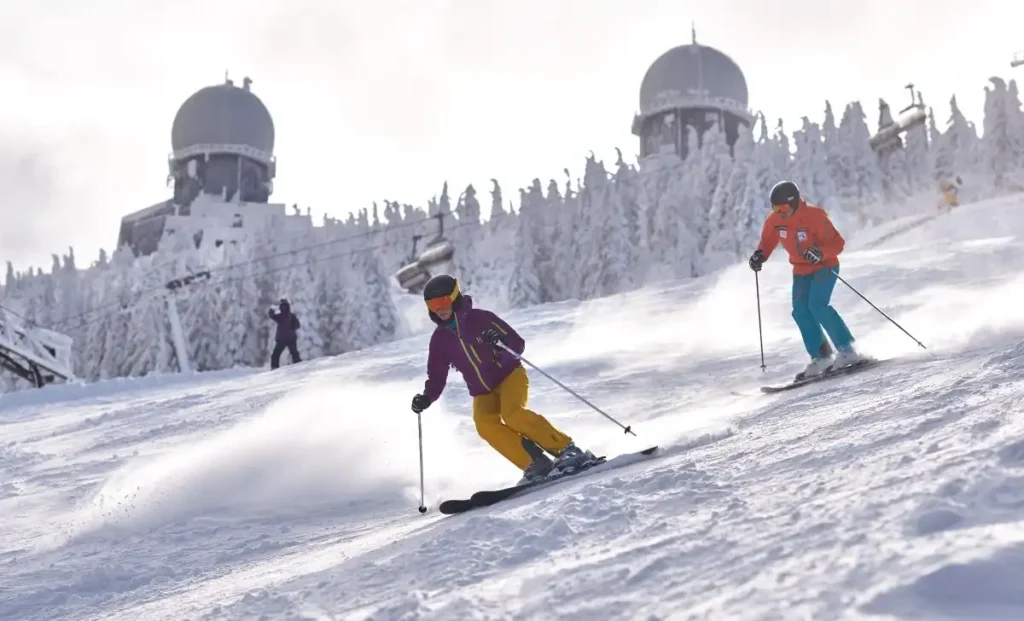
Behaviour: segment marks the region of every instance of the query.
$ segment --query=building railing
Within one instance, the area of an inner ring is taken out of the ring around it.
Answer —
[[[248,145],[216,143],[194,145],[174,151],[168,159],[181,160],[199,155],[214,154],[232,154],[241,155],[268,165],[274,164],[276,159],[273,154]]]
[[[639,118],[643,118],[672,110],[681,109],[708,108],[731,113],[744,119],[749,122],[753,120],[754,114],[743,104],[731,98],[719,96],[715,97],[696,94],[685,94],[669,91],[649,100],[641,109],[640,113],[635,116]]]

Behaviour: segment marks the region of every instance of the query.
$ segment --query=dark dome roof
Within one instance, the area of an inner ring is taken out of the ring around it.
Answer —
[[[660,102],[674,95],[678,97],[693,97],[703,93],[707,97],[731,100],[745,109],[748,103],[748,91],[744,75],[738,65],[728,56],[714,48],[697,44],[687,44],[670,49],[655,60],[644,76],[640,91],[640,110],[642,115],[660,107]]]
[[[249,146],[268,153],[273,151],[275,132],[271,115],[261,100],[247,88],[250,80],[246,79],[244,88],[236,87],[230,82],[201,89],[188,98],[180,107],[173,121],[171,136],[172,148],[175,152],[198,145],[219,144],[237,146]]]

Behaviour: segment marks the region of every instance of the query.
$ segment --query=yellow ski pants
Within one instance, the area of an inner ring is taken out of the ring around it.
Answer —
[[[524,367],[517,367],[507,378],[490,393],[473,398],[473,418],[478,434],[496,450],[523,471],[532,463],[532,459],[522,445],[522,438],[531,440],[549,452],[557,454],[571,442],[571,438],[557,429],[542,416],[528,409],[529,379]]]

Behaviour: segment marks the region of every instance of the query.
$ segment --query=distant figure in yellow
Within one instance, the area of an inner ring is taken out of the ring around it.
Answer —
[[[943,180],[938,183],[941,194],[938,204],[939,211],[950,211],[955,207],[959,206],[959,192],[963,185],[962,180],[958,175],[951,181],[947,180]]]

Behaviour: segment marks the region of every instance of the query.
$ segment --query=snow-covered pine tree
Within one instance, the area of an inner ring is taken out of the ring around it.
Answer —
[[[526,192],[520,196],[530,202],[532,211],[530,223],[535,230],[533,235],[536,271],[541,283],[542,302],[549,302],[560,298],[556,280],[557,267],[554,262],[554,254],[555,240],[558,233],[557,226],[558,216],[562,207],[562,198],[555,183],[549,184],[549,194],[545,195],[540,178],[534,178]],[[554,192],[550,193],[553,185]]]
[[[576,234],[570,238],[570,244],[574,249],[573,260],[577,267],[576,299],[592,299],[602,295],[602,279],[604,255],[602,249],[605,238],[604,231],[610,207],[605,204],[610,197],[608,175],[603,162],[598,162],[592,153],[586,160],[583,185],[578,195],[579,207]]]
[[[185,338],[188,346],[192,369],[199,371],[215,370],[221,368],[222,361],[219,355],[221,348],[221,339],[224,333],[220,313],[221,285],[215,282],[198,281],[177,294],[185,301],[178,306],[185,306],[185,311],[179,313]]]
[[[147,375],[151,373],[165,373],[177,369],[168,320],[164,286],[170,275],[151,261],[139,261],[142,265],[133,271],[134,285],[133,289],[140,292],[132,306],[129,320],[128,337],[125,347],[125,374],[133,377]]]
[[[828,157],[820,128],[804,116],[802,129],[794,134],[795,153],[792,164],[792,178],[801,189],[801,193],[810,202],[831,211],[838,208],[838,193],[833,180]]]
[[[907,187],[911,194],[933,190],[934,185],[931,178],[932,159],[928,137],[928,127],[922,123],[907,130],[904,140],[905,144],[905,167],[907,178]]]
[[[513,308],[523,307],[538,304],[543,301],[543,285],[538,269],[538,249],[536,238],[538,228],[533,221],[538,218],[537,211],[539,207],[533,203],[533,199],[528,197],[525,191],[521,190],[521,201],[518,215],[515,239],[514,266],[509,284],[508,295],[508,303]]]
[[[707,211],[706,230],[707,237],[701,250],[705,254],[702,270],[713,270],[724,261],[730,260],[721,256],[722,251],[731,256],[729,240],[725,244],[725,248],[713,246],[731,238],[732,220],[732,212],[734,199],[729,181],[734,162],[724,133],[715,124],[705,137],[702,147],[702,161],[706,185],[700,186],[698,190],[702,195],[706,194],[706,198],[701,201]]]
[[[491,179],[493,186],[491,193],[492,200],[489,220],[493,225],[497,225],[501,221],[504,216],[508,215],[503,206],[502,192],[499,184],[496,179]]]
[[[716,191],[714,202],[717,209],[726,210],[717,219],[719,224],[713,231],[706,250],[705,264],[709,270],[719,269],[733,263],[745,252],[750,253],[747,243],[747,231],[755,226],[754,205],[746,203],[746,193],[751,180],[755,174],[754,167],[755,147],[750,129],[742,127],[733,149],[734,162],[728,177],[723,177]]]
[[[110,319],[115,309],[109,307],[110,302],[117,299],[112,294],[113,276],[111,267],[106,264],[104,256],[103,266],[91,268],[84,292],[84,308],[82,312],[107,303],[106,312],[98,317],[92,322],[81,326],[77,332],[83,336],[74,340],[72,352],[75,363],[73,370],[78,377],[93,381],[100,379],[103,361],[105,355],[104,346],[107,339],[107,332],[111,325]]]
[[[476,225],[480,224],[481,220],[481,207],[479,201],[476,197],[477,193],[473,185],[469,184],[464,192],[458,206],[457,213],[460,224],[464,223]]]
[[[455,245],[456,249],[451,268],[452,272],[456,274],[462,286],[468,290],[472,289],[477,274],[480,270],[479,260],[477,256],[477,251],[479,239],[483,234],[480,216],[480,206],[476,196],[475,188],[470,184],[461,196],[456,208],[458,219],[458,227],[449,237]]]
[[[604,214],[600,221],[602,232],[599,248],[600,266],[599,295],[604,296],[634,289],[634,267],[636,263],[636,247],[631,238],[631,232],[635,230],[636,214],[636,204],[631,185],[627,183],[619,184],[618,181],[606,184],[601,202]]]
[[[1016,80],[1010,80],[1007,91],[1007,102],[1006,107],[1008,118],[1008,131],[1012,146],[1012,161],[1016,163],[1018,167],[1024,166],[1024,113]]]
[[[644,234],[644,226],[641,220],[642,216],[638,197],[640,182],[640,175],[636,168],[626,163],[623,158],[621,150],[616,148],[617,155],[616,168],[613,178],[616,193],[620,197],[616,200],[623,201],[625,222],[627,229],[627,237],[634,250],[635,255]],[[630,265],[631,270],[635,261],[635,256]]]
[[[843,209],[841,197],[844,193],[842,188],[848,184],[847,179],[842,137],[830,102],[826,101],[825,116],[821,129],[822,146],[825,157],[827,174],[831,189],[830,195],[824,202],[831,213]]]
[[[912,193],[910,186],[910,178],[905,149],[899,148],[883,153],[879,159],[879,166],[882,172],[882,186],[885,199],[885,208],[876,210],[875,214],[880,221],[884,221],[900,215],[897,206],[903,203]]]
[[[1008,108],[1010,97],[1005,81],[997,77],[991,77],[992,88],[986,87],[983,126],[983,135],[980,146],[980,159],[985,172],[990,179],[995,193],[1016,192],[1022,189],[1021,181],[1018,177],[1020,165],[1015,159],[1018,154],[1017,137],[1013,135],[1013,123],[1011,119],[1011,112]]]
[[[344,286],[346,280],[342,272],[337,269],[317,269],[316,274],[316,314],[323,342],[323,354],[332,356],[344,353],[346,344],[343,332],[344,328],[344,317],[346,312]]]
[[[139,295],[135,283],[139,280],[134,274],[139,268],[130,249],[123,247],[113,253],[110,260],[109,285],[105,290],[106,294],[97,298],[97,303],[91,308],[99,308],[105,305],[101,313],[93,313],[86,320],[90,325],[101,324],[102,328],[96,327],[96,335],[102,335],[103,341],[95,346],[102,356],[98,368],[98,377],[102,379],[129,376],[129,371],[126,364],[131,326],[132,307]],[[80,345],[75,351],[83,352]]]
[[[398,312],[391,297],[387,280],[371,249],[364,247],[357,250],[352,258],[352,268],[343,274],[341,303],[344,309],[341,318],[342,346],[346,350],[354,350],[368,347],[392,338],[397,330]]]
[[[931,178],[936,184],[935,188],[945,180],[953,179],[956,175],[955,160],[955,146],[951,137],[937,129],[934,124],[934,115],[932,115],[931,133],[932,137],[932,155],[931,159],[932,165]]]
[[[882,200],[882,174],[876,154],[870,145],[871,132],[868,127],[865,114],[860,102],[853,102],[846,107],[839,128],[846,168],[845,175],[846,183],[839,187],[840,197],[847,210],[856,212],[862,225],[873,219],[874,211]]]
[[[960,177],[966,177],[977,173],[977,166],[980,160],[979,148],[980,140],[974,125],[967,119],[960,110],[955,95],[950,99],[950,118],[944,134],[950,142],[953,156],[953,168]],[[976,192],[977,188],[968,188],[969,192]]]
[[[537,273],[542,283],[547,282],[550,289],[550,301],[565,299],[572,296],[571,291],[578,279],[578,274],[572,242],[573,228],[579,214],[578,200],[568,183],[565,187],[565,193],[553,179],[548,186],[548,194],[545,198],[545,208],[551,210],[546,217],[549,229],[534,222],[530,224],[535,228],[534,239],[539,235],[547,236],[549,240],[546,246],[550,251],[546,272],[539,268]]]
[[[382,266],[370,247],[365,252],[358,254],[354,263],[356,267],[356,273],[362,275],[364,292],[371,311],[373,330],[373,345],[391,340],[398,330],[399,312],[390,294],[388,278]]]
[[[269,353],[266,349],[266,340],[259,338],[261,333],[270,333],[270,320],[267,314],[272,303],[262,303],[256,267],[252,260],[254,239],[248,238],[237,244],[228,246],[226,254],[226,268],[212,275],[219,292],[218,302],[221,331],[217,357],[221,368],[229,368],[238,365],[260,367],[268,360]]]
[[[520,190],[521,204],[520,210],[529,212],[527,222],[532,228],[532,259],[536,275],[540,283],[541,302],[553,301],[559,297],[555,285],[552,281],[553,267],[552,247],[548,225],[556,220],[558,205],[545,197],[540,180],[536,177],[527,190]],[[560,197],[553,197],[553,201],[560,201]]]
[[[699,227],[702,220],[706,221],[706,215],[694,214],[701,204],[695,197],[702,169],[700,147],[696,131],[692,126],[687,126],[688,155],[686,159],[673,166],[674,172],[664,192],[659,196],[653,226],[652,243],[657,261],[648,274],[648,279],[687,278],[699,273],[701,261]]]

